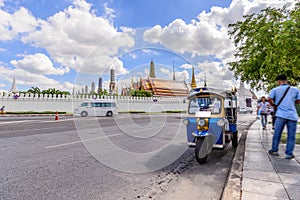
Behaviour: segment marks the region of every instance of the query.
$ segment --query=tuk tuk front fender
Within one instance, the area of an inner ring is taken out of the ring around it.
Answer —
[[[210,135],[212,135],[208,133],[208,130],[201,131],[197,130],[195,131],[191,134],[195,137],[204,137]]]

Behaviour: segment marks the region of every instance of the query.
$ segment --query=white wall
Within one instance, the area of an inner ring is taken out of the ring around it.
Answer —
[[[118,105],[119,111],[143,111],[150,112],[173,111],[186,111],[188,103],[184,103],[184,98],[180,97],[176,98],[160,97],[156,98],[150,97],[126,97],[122,96],[116,97],[105,96],[101,97],[97,96],[87,95],[83,97],[79,96],[70,96],[54,97],[42,96],[38,97],[31,94],[22,95],[16,99],[15,99],[13,95],[4,94],[0,94],[0,107],[5,106],[5,112],[12,111],[58,111],[72,113],[75,107],[81,104],[84,100],[96,98],[113,99],[117,101]],[[153,99],[157,99],[157,102],[154,102]]]

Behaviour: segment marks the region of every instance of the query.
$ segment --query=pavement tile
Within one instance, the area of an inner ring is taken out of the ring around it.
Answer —
[[[271,162],[275,165],[281,165],[288,166],[299,167],[300,169],[300,164],[294,159],[285,159],[284,156],[286,155],[282,155],[280,156],[276,156],[278,157],[273,156],[269,156],[271,157]]]
[[[251,192],[243,191],[242,196],[242,200],[290,200],[287,198],[278,197],[267,195],[259,194]]]
[[[251,130],[252,131],[248,131],[247,138],[246,142],[261,142],[261,138],[260,135],[259,133],[258,135],[259,131],[255,131]]]
[[[268,158],[268,157],[265,152],[255,151],[249,151],[245,152],[245,154],[244,161],[253,162],[264,162],[269,159]]]
[[[300,186],[296,185],[285,185],[287,191],[290,198],[291,199],[295,200],[297,199],[299,200],[300,198]]]
[[[296,158],[291,160],[284,159],[286,146],[285,144],[280,144],[279,151],[280,156],[272,156],[268,154],[268,150],[271,149],[272,144],[273,132],[270,127],[265,131],[261,129],[260,121],[256,121],[249,129],[246,141],[242,183],[242,200],[255,200],[268,199],[272,200],[281,199],[279,200],[288,199],[300,199],[300,163],[298,158],[300,158],[300,145],[295,145],[294,153]],[[298,128],[300,131],[300,124]]]
[[[276,165],[275,163],[274,167],[277,172],[292,174],[300,174],[300,167],[298,166],[282,165]]]
[[[266,143],[272,143],[272,141],[273,135],[270,133],[262,133],[261,136],[261,142]]]
[[[259,180],[263,181],[267,181],[281,183],[281,181],[275,171],[269,172],[264,171],[260,171],[248,169],[244,169],[243,172],[243,177]]]
[[[245,191],[268,196],[277,197],[288,199],[288,197],[285,191],[285,189],[281,183],[272,182],[264,181],[243,177],[242,190]]]
[[[245,147],[246,151],[265,151],[265,149],[264,149],[262,144],[260,143],[250,142],[246,142],[246,143]]]
[[[292,174],[282,173],[278,173],[278,175],[283,183],[284,184],[295,185],[300,186],[300,174]]]
[[[269,162],[254,162],[250,161],[252,162],[245,161],[244,164],[243,169],[257,170],[269,172],[275,172],[275,171],[271,163]]]

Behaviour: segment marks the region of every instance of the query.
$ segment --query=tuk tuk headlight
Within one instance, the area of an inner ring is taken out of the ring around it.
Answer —
[[[204,119],[199,119],[198,124],[200,126],[205,126],[206,123]]]
[[[222,119],[220,120],[218,120],[217,123],[218,126],[224,126],[225,125],[225,121]]]
[[[188,125],[189,124],[189,120],[188,119],[184,119],[183,122],[184,125]]]

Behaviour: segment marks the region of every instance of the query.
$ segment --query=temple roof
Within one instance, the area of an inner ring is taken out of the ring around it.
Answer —
[[[178,81],[166,80],[154,78],[151,78],[147,79],[143,79],[142,82],[142,89],[152,92],[154,96],[186,96],[189,94],[189,90],[185,82],[183,81]]]

